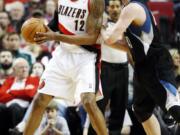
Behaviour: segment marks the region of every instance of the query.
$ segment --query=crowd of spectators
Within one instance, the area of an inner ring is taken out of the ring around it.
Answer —
[[[0,0],[0,134],[5,135],[9,135],[9,129],[13,129],[23,118],[25,113],[37,91],[40,78],[49,60],[52,56],[52,53],[58,43],[53,41],[48,42],[38,45],[29,44],[21,37],[21,27],[25,20],[32,17],[41,18],[43,19],[45,24],[48,24],[53,17],[54,12],[56,8],[55,1],[53,0]],[[173,59],[174,63],[174,69],[178,86],[180,86],[180,12],[180,0],[138,0],[148,5],[154,15],[159,27],[161,43],[168,48]],[[83,134],[83,128],[87,130],[87,121],[85,111],[80,107],[66,107],[67,108],[66,113],[60,113],[61,108],[57,109],[57,107],[51,107],[46,109],[46,115],[50,115],[51,111],[55,113],[53,117],[60,119],[59,116],[66,118],[64,123],[67,123],[71,135],[78,135]],[[129,93],[130,101],[127,109],[129,113],[128,118],[125,118],[125,125],[130,115],[131,121],[128,126],[132,129],[127,131],[124,128],[124,135],[132,134],[133,135],[143,135],[145,134],[142,128],[138,123],[135,117],[133,116],[131,108],[132,102],[132,89]],[[162,130],[168,129],[167,135],[178,135],[178,127],[176,127],[172,119],[166,114],[162,114],[160,109],[158,107],[155,113],[159,116],[159,120],[162,120]],[[47,118],[41,126],[43,132],[48,131],[49,128],[55,125],[53,120],[49,121]],[[173,10],[166,10],[172,13],[163,14],[163,11],[156,9],[156,5],[168,7]],[[57,104],[64,106],[61,102]],[[131,81],[129,85],[133,85]],[[172,127],[172,122],[174,126]],[[56,113],[56,111],[60,112]]]

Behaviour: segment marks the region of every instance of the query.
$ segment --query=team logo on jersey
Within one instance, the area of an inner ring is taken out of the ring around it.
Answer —
[[[87,10],[85,9],[76,8],[62,5],[60,5],[58,9],[58,14],[65,16],[68,16],[74,18],[80,19],[84,19],[85,16],[87,12]]]
[[[41,81],[39,85],[39,89],[42,89],[45,85],[45,79],[41,80]]]

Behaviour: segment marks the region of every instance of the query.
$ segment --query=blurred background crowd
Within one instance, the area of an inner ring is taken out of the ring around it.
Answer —
[[[54,0],[0,0],[0,135],[7,135],[12,134],[8,131],[14,128],[24,117],[25,113],[38,89],[39,79],[52,56],[52,52],[58,44],[53,41],[47,42],[40,45],[31,45],[24,40],[21,36],[21,27],[25,20],[31,17],[42,18],[46,25],[52,19],[56,6]],[[174,62],[174,69],[178,86],[180,86],[180,52],[179,54],[180,46],[180,0],[139,0],[147,5],[152,12],[156,20],[160,33],[159,37],[162,44],[169,50]],[[59,126],[59,130],[65,130],[62,135],[78,135],[87,134],[88,124],[89,122],[85,112],[81,106],[75,107],[68,106],[66,102],[56,99],[54,103],[47,108],[45,116],[48,119],[57,119],[57,115],[63,118],[60,123],[65,125]],[[129,86],[129,102],[126,115],[124,121],[124,126],[122,131],[122,135],[145,135],[145,134],[141,126],[137,121],[133,113],[131,104],[133,99],[132,76],[130,73]],[[162,135],[180,135],[180,132],[173,119],[167,114],[162,113],[160,109],[156,107],[155,113],[160,121],[163,133]],[[108,117],[109,113],[107,106],[106,116]],[[41,129],[46,128],[46,126],[42,124]],[[53,126],[55,122],[51,120],[50,122]],[[109,2],[106,0],[106,4]],[[130,72],[132,72],[131,68]]]

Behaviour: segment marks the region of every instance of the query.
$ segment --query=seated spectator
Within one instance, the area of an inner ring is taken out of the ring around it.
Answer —
[[[32,71],[31,76],[36,76],[41,77],[42,74],[45,68],[43,64],[39,62],[35,62],[37,63],[34,63],[32,67]]]
[[[55,9],[56,9],[56,5],[55,1],[51,0],[47,0],[45,4],[45,13],[46,13],[45,17],[48,21],[49,23],[52,18],[53,18]]]
[[[29,66],[28,62],[24,59],[23,58],[19,58],[14,61],[13,65],[14,77],[11,77],[7,78],[3,84],[0,89],[0,130],[2,135],[8,135],[8,129],[13,127],[22,120],[23,117],[28,106],[29,106],[30,102],[34,96],[37,90],[39,82],[39,77],[29,77]]]
[[[6,32],[1,23],[0,26],[0,40]]]
[[[4,0],[0,0],[0,11],[3,11],[4,9]]]
[[[0,39],[0,49],[6,48],[6,47],[8,43],[8,33],[5,33]]]
[[[70,133],[66,120],[62,117],[58,115],[58,105],[53,99],[47,107],[45,113],[45,117],[42,121],[40,125],[39,130],[40,130],[38,135],[58,135],[56,134],[61,135],[70,135]]]
[[[30,112],[32,109],[32,105],[31,103],[27,110],[25,115],[22,121],[17,124],[18,125],[13,128],[9,130],[10,134],[11,135],[22,135],[24,131],[26,123],[29,117]],[[58,115],[66,119],[66,112],[68,105],[68,103],[64,100],[56,98],[52,99],[57,103],[58,107]]]
[[[15,32],[16,30],[16,32],[20,33],[21,27],[23,23],[26,19],[24,16],[25,15],[25,11],[23,3],[20,1],[15,1],[9,4],[6,4],[6,9],[9,13],[11,19],[11,23],[14,29]]]
[[[174,66],[174,72],[176,77],[176,81],[179,89],[180,85],[180,55],[178,49],[173,48],[175,49],[170,49],[169,51],[172,57]]]
[[[11,24],[10,25],[10,20],[8,12],[4,11],[0,11],[0,24],[6,33],[7,32],[12,32],[13,30],[13,28]]]
[[[13,71],[12,66],[13,60],[13,56],[11,52],[7,50],[3,50],[1,51],[0,52],[0,85],[2,85],[2,84],[6,78],[12,75]]]
[[[33,63],[33,58],[31,54],[26,52],[22,52],[24,51],[20,49],[21,42],[20,35],[16,32],[12,32],[8,34],[7,41],[8,41],[6,45],[5,47],[4,45],[5,49],[6,49],[10,50],[13,54],[14,57],[17,58],[21,57],[22,58],[26,59],[30,65]]]

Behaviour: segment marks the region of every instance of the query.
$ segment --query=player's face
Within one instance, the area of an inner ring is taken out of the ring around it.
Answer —
[[[110,1],[112,0],[109,1],[108,12],[110,17],[113,21],[117,21],[118,18],[121,11],[121,6],[120,1],[116,0],[117,1]]]
[[[4,51],[0,53],[0,63],[3,64],[9,64],[13,62],[13,58],[12,54],[8,51]]]

